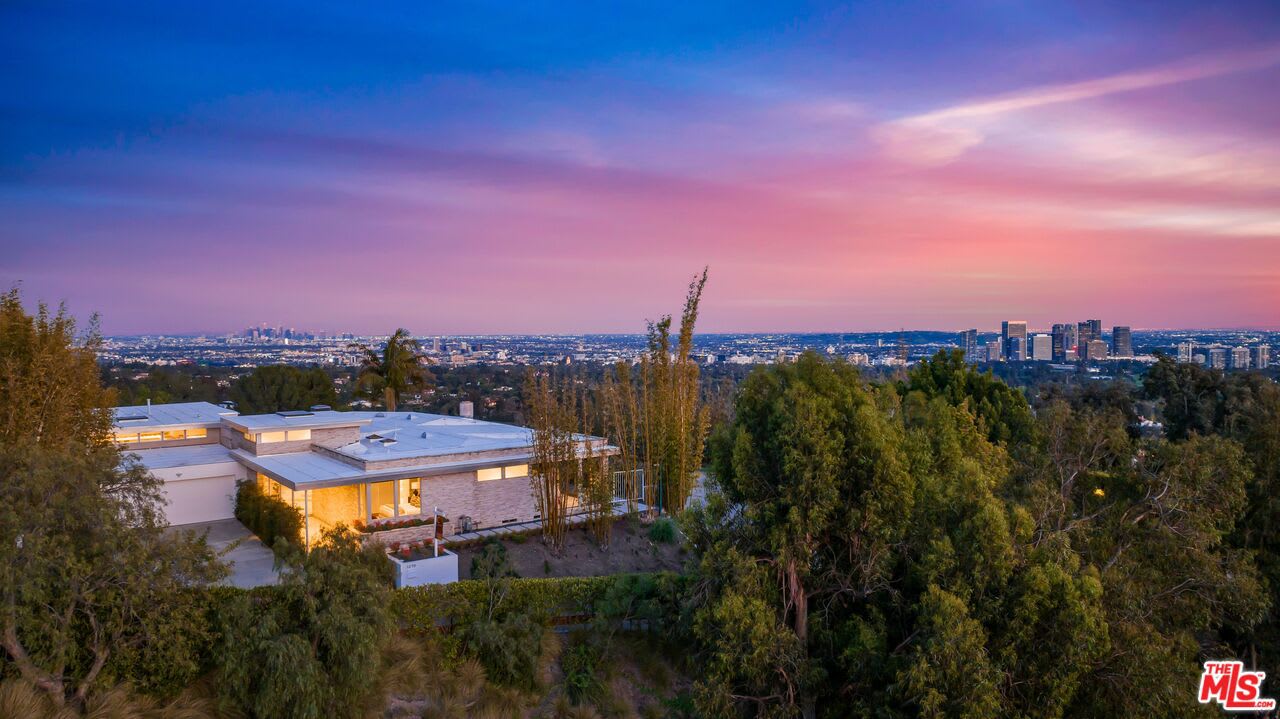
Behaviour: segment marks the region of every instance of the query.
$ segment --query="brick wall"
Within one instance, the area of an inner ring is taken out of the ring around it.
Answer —
[[[474,471],[424,478],[422,511],[428,515],[436,505],[451,520],[446,526],[446,535],[460,532],[460,516],[469,515],[477,528],[500,526],[506,520],[528,521],[534,519],[537,510],[528,477],[479,482]]]

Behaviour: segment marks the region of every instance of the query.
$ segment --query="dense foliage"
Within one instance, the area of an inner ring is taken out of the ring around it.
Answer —
[[[1270,602],[1253,556],[1236,545],[1241,520],[1255,510],[1246,490],[1255,475],[1242,445],[1225,437],[1195,437],[1181,442],[1139,439],[1127,429],[1128,413],[1106,402],[1050,400],[1033,416],[1021,395],[945,354],[918,366],[903,383],[871,386],[853,368],[808,354],[795,362],[756,371],[741,387],[733,423],[717,432],[712,443],[712,473],[723,494],[686,518],[686,531],[698,557],[690,608],[705,674],[699,681],[698,707],[707,716],[966,716],[1188,716],[1205,710],[1194,702],[1199,660],[1232,654],[1224,637],[1258,626]]]
[[[267,547],[282,551],[286,547],[299,548],[302,544],[303,517],[298,510],[278,498],[264,494],[254,480],[238,483],[234,511],[236,519],[257,536]]]
[[[293,410],[305,410],[315,405],[336,406],[337,395],[332,381],[326,371],[318,367],[302,368],[289,365],[270,365],[256,368],[251,372],[238,378],[231,386],[230,397],[241,414],[259,414]]]
[[[0,675],[19,676],[57,705],[86,706],[96,689],[124,679],[146,690],[172,690],[197,668],[196,647],[209,636],[201,602],[189,587],[217,578],[224,571],[202,539],[165,530],[159,481],[135,463],[124,461],[110,436],[113,395],[100,386],[94,354],[98,339],[93,329],[81,338],[64,310],[52,313],[41,305],[33,317],[24,312],[17,290],[0,297],[0,648]]]
[[[381,685],[372,680],[394,631],[389,608],[389,565],[381,547],[361,544],[352,531],[341,528],[328,533],[302,560],[287,569],[267,600],[252,594],[235,595],[220,611],[219,640],[215,652],[220,693],[228,706],[255,718],[307,719],[365,716]]]

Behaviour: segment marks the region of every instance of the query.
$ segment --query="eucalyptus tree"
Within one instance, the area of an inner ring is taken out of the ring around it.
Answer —
[[[371,397],[381,394],[387,411],[395,411],[401,396],[407,392],[429,390],[434,384],[434,377],[425,365],[420,345],[406,329],[398,328],[386,341],[380,351],[362,344],[351,345],[363,355],[357,375],[357,387]]]
[[[1058,547],[1032,547],[1033,525],[1022,507],[1001,495],[1014,466],[1005,448],[990,441],[987,428],[967,410],[940,397],[900,397],[895,386],[870,387],[853,367],[806,353],[795,362],[755,371],[741,387],[732,424],[717,431],[711,442],[711,475],[720,489],[704,509],[686,513],[685,530],[695,554],[692,624],[705,671],[698,684],[697,702],[703,715],[935,717],[1062,716],[1108,643],[1098,574]]]

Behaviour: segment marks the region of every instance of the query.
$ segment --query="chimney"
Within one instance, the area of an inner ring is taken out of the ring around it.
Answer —
[[[147,415],[149,419],[151,416],[151,400],[149,397],[147,400]]]
[[[461,401],[459,404],[459,416],[466,418],[474,418],[474,405],[472,401]]]

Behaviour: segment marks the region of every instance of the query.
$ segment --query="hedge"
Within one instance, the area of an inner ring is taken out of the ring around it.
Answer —
[[[525,614],[542,623],[585,623],[594,619],[613,621],[632,628],[660,628],[675,633],[683,628],[681,610],[690,579],[671,573],[638,573],[594,577],[526,578],[508,579],[507,592],[497,612],[498,617],[509,613]],[[390,609],[402,633],[419,636],[434,635],[439,640],[437,660],[448,667],[465,654],[456,627],[485,618],[488,608],[488,583],[483,580],[464,580],[449,584],[406,588],[392,591]],[[279,601],[280,587],[264,586],[248,589],[221,585],[191,589],[201,594],[207,630],[191,647],[190,667],[169,667],[165,675],[161,675],[141,657],[121,653],[112,657],[112,675],[148,688],[160,696],[172,695],[201,675],[214,669],[213,653],[222,611],[238,598],[246,594],[261,602]]]
[[[265,495],[255,481],[240,482],[237,488],[234,516],[246,527],[262,540],[265,545],[274,550],[276,539],[281,536],[294,546],[301,546],[302,540],[303,519],[297,509],[277,498]]]

